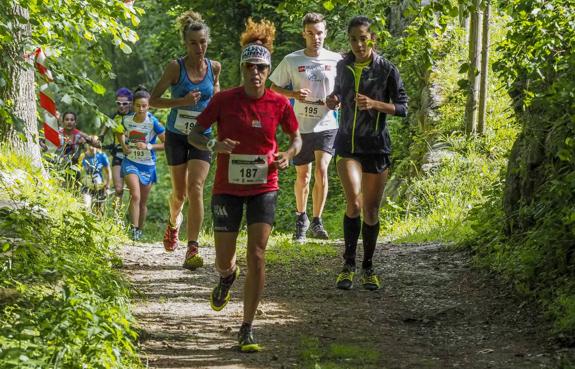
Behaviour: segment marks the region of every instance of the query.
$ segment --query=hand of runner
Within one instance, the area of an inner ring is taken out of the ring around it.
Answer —
[[[356,96],[356,101],[357,107],[361,110],[366,110],[373,109],[374,107],[374,100],[364,95],[358,93]]]
[[[195,90],[187,93],[184,97],[184,101],[185,105],[196,105],[200,99],[201,97],[201,92],[196,90]]]
[[[214,152],[230,154],[236,146],[240,143],[239,141],[235,141],[228,138],[225,139],[221,141],[217,141],[214,145],[213,149]]]
[[[340,105],[341,105],[338,97],[337,96],[332,94],[326,97],[326,101],[325,102],[328,108],[332,110],[336,110],[339,109]]]
[[[295,91],[295,98],[298,100],[303,102],[311,93],[311,90],[304,88],[297,91]]]
[[[275,154],[274,155],[274,159],[275,159],[273,163],[277,169],[281,170],[285,169],[289,167],[290,159],[289,154],[286,152],[279,152]]]
[[[147,144],[143,142],[137,142],[136,144],[136,148],[139,150],[143,150],[147,149]]]

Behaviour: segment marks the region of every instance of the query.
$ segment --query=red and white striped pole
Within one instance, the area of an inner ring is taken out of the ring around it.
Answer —
[[[40,107],[43,109],[44,122],[43,126],[45,138],[51,143],[57,147],[61,147],[61,140],[58,129],[58,120],[59,114],[57,110],[56,105],[52,96],[50,96],[48,88],[49,84],[53,82],[52,74],[46,65],[46,57],[41,48],[37,48],[34,53],[35,57],[35,66],[37,70],[45,79],[45,83],[40,86],[38,95]]]

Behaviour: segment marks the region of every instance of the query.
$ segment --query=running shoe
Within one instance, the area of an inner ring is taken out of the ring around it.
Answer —
[[[355,272],[355,267],[351,266],[352,265],[345,264],[341,272],[338,274],[336,282],[336,286],[338,289],[349,290],[353,287],[353,279]]]
[[[328,239],[329,237],[328,233],[327,232],[324,228],[321,218],[314,218],[311,223],[310,228],[311,233],[313,238],[322,239]]]
[[[261,351],[261,345],[257,344],[253,336],[253,331],[251,327],[247,326],[242,326],[239,331],[238,338],[240,350],[241,352],[250,353],[257,352]]]
[[[195,241],[189,241],[188,244],[185,259],[183,264],[183,268],[190,270],[194,270],[198,268],[203,266],[203,258],[199,255],[198,248],[198,243]]]
[[[293,236],[293,240],[299,243],[304,243],[306,240],[306,233],[310,225],[309,219],[305,213],[297,215],[295,232]]]
[[[212,309],[216,311],[220,311],[226,306],[229,301],[231,297],[230,289],[234,282],[239,276],[240,272],[239,266],[236,266],[235,271],[229,276],[225,278],[220,277],[218,285],[213,289],[210,298],[210,305]]]
[[[178,234],[179,236],[179,228],[181,224],[184,216],[180,213],[176,220],[176,226],[172,227],[169,221],[164,234],[163,243],[164,247],[167,252],[171,252],[175,251],[178,246],[179,239]]]
[[[372,291],[376,290],[380,288],[380,282],[378,276],[374,273],[373,269],[369,269],[363,270],[361,280],[362,285],[364,289]]]

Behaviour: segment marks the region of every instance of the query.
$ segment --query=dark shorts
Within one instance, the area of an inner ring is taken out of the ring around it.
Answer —
[[[243,205],[246,204],[246,220],[248,226],[255,223],[265,223],[273,226],[275,219],[275,212],[277,200],[277,191],[272,191],[252,196],[239,196],[223,194],[212,196],[211,206],[214,228],[214,232],[238,232],[240,228],[243,212]]]
[[[211,161],[211,153],[208,151],[198,149],[194,146],[188,143],[186,135],[179,134],[166,130],[165,137],[165,153],[168,165],[173,166],[184,164],[191,160],[201,160],[210,163]]]
[[[121,166],[122,164],[123,158],[120,158],[116,156],[113,156],[112,161],[111,167],[112,166]]]
[[[305,165],[314,162],[315,158],[315,151],[323,151],[333,155],[334,153],[334,145],[337,129],[329,130],[318,132],[303,134],[301,135],[302,139],[302,147],[300,152],[293,159],[293,165]]]
[[[349,158],[354,160],[360,163],[362,167],[362,172],[365,173],[379,174],[383,172],[388,168],[391,167],[391,162],[389,154],[381,153],[368,154],[354,153],[342,153],[337,155],[336,161],[342,158]]]

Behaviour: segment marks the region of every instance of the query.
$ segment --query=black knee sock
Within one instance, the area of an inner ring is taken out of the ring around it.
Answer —
[[[344,214],[343,226],[345,247],[344,258],[346,264],[353,266],[355,266],[355,260],[357,245],[358,240],[361,229],[361,217],[351,218]]]
[[[379,222],[374,225],[369,225],[363,222],[362,227],[362,237],[364,252],[364,256],[362,264],[362,269],[368,269],[372,268],[372,259],[374,254],[380,227],[380,223]]]

